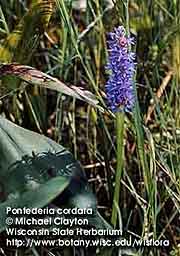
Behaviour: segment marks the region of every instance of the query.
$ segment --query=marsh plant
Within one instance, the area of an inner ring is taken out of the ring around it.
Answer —
[[[0,0],[0,172],[0,240],[5,241],[6,237],[5,228],[6,208],[15,205],[19,207],[47,207],[60,208],[65,207],[93,208],[93,215],[88,220],[90,225],[98,229],[117,229],[121,231],[123,242],[137,241],[136,249],[122,247],[85,249],[73,247],[66,248],[48,247],[12,248],[5,246],[4,242],[0,244],[1,255],[107,255],[140,255],[175,256],[179,255],[179,239],[180,151],[180,92],[179,88],[180,60],[180,8],[179,1],[166,0],[156,1],[129,0],[103,1],[99,0],[77,1],[52,0],[8,1]]]

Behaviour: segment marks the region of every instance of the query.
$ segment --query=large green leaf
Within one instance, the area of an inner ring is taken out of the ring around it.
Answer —
[[[6,207],[19,208],[27,207],[32,208],[36,207],[41,208],[50,204],[54,207],[77,208],[90,208],[94,211],[92,215],[83,216],[88,220],[88,225],[97,229],[113,229],[102,217],[97,210],[96,200],[88,186],[86,177],[79,163],[75,161],[71,153],[55,142],[44,136],[28,130],[24,129],[5,119],[0,117],[0,202],[0,232],[6,228],[6,220],[7,216],[6,211]],[[110,256],[112,251],[108,249],[105,255]],[[68,217],[74,219],[74,215]]]
[[[64,159],[61,163],[60,169],[64,169],[69,164],[74,165],[73,167],[77,170],[81,169],[79,163],[75,161],[71,153],[63,147],[52,140],[44,136],[31,131],[25,129],[18,126],[4,118],[0,117],[0,176],[5,173],[7,173],[7,169],[13,164],[17,161],[19,161],[25,158],[25,156],[33,157],[43,153],[58,153],[59,159]],[[65,163],[64,160],[68,160]]]
[[[0,222],[0,232],[4,230],[6,226],[6,217],[7,219],[6,209],[7,207],[16,208],[21,208],[25,207],[30,208],[39,207],[37,208],[43,207],[53,200],[55,196],[57,196],[67,187],[69,183],[69,179],[66,177],[56,177],[41,185],[40,185],[33,190],[28,191],[21,194],[17,193],[13,195],[8,199],[4,202],[0,204],[0,217],[1,215]]]
[[[4,118],[0,118],[0,202],[1,200],[0,209],[0,216],[4,216],[4,207],[10,204],[20,206],[42,207],[48,204],[59,195],[63,192],[65,196],[71,196],[85,187],[87,182],[85,175],[80,165],[73,157],[71,153],[55,142],[44,136],[22,128],[9,121]],[[4,227],[1,222],[0,229]]]

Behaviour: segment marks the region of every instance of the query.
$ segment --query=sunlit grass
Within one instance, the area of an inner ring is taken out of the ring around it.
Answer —
[[[115,117],[109,112],[101,113],[81,102],[52,92],[30,88],[14,91],[14,97],[8,96],[1,100],[0,111],[8,118],[28,128],[44,133],[70,149],[75,156],[84,166],[92,188],[97,197],[99,209],[110,224],[111,220],[114,190],[118,191],[119,204],[115,211],[121,213],[123,230],[126,237],[133,234],[143,238],[166,239],[170,240],[171,247],[156,249],[150,248],[140,251],[138,255],[158,255],[178,255],[178,235],[180,230],[178,226],[180,185],[179,173],[180,169],[180,123],[179,56],[180,50],[179,27],[180,8],[177,1],[164,0],[160,1],[153,0],[149,1],[136,0],[130,1],[128,13],[130,30],[136,38],[137,57],[136,92],[137,99],[134,113],[124,116],[124,140],[120,131],[116,132]],[[25,33],[18,47],[13,49],[14,55],[13,61],[21,61],[59,78],[66,83],[84,87],[95,94],[103,107],[107,107],[104,92],[104,86],[107,79],[105,68],[107,60],[107,49],[106,40],[107,32],[112,31],[113,27],[122,24],[126,25],[126,9],[123,1],[116,1],[115,9],[107,9],[105,4],[98,0],[88,1],[86,10],[74,10],[70,2],[58,0],[49,24],[45,31],[41,30],[36,34],[36,21],[33,25],[32,33]],[[25,1],[1,1],[0,18],[1,52],[6,38],[12,31],[20,19],[27,14],[29,7]],[[116,137],[119,133],[119,140],[124,146],[124,151],[121,168],[124,172],[116,176],[117,155],[116,148]],[[30,46],[29,51],[21,51],[21,47],[28,41]],[[1,62],[7,62],[4,58],[7,48],[5,48]],[[150,107],[154,107],[147,121]],[[33,255],[40,255],[34,248]],[[117,223],[121,221],[117,217]],[[3,91],[0,96],[4,95]]]

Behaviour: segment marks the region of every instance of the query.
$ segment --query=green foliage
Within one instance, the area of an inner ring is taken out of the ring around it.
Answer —
[[[28,12],[24,15],[15,28],[7,37],[3,42],[0,48],[0,61],[6,63],[16,61],[16,62],[27,63],[28,59],[31,55],[34,47],[34,43],[36,39],[43,31],[43,30],[47,28],[53,9],[53,0],[49,1],[43,0],[37,0],[32,3]]]
[[[97,196],[100,211],[110,224],[112,213],[112,207],[114,187],[120,188],[119,203],[115,204],[117,216],[117,227],[121,227],[125,233],[143,238],[170,239],[170,248],[142,248],[137,255],[179,255],[178,241],[179,233],[178,220],[179,216],[180,174],[180,121],[179,58],[180,46],[179,31],[180,11],[179,1],[174,0],[148,1],[136,0],[129,2],[129,22],[130,30],[136,37],[137,65],[136,83],[137,103],[133,113],[124,117],[124,140],[122,140],[124,153],[122,175],[116,175],[116,162],[117,164],[115,117],[109,111],[102,113],[79,101],[41,88],[27,86],[21,81],[11,77],[4,78],[0,89],[0,111],[9,119],[24,127],[34,130],[49,136],[68,148],[84,166],[92,188]],[[32,22],[30,18],[30,29],[24,22],[31,9],[28,1],[1,1],[0,24],[1,63],[5,61],[5,56],[14,61],[31,66],[63,81],[66,85],[71,84],[83,87],[94,93],[106,110],[104,87],[107,77],[104,67],[107,61],[108,52],[106,42],[107,32],[112,31],[113,27],[122,24],[126,26],[126,1],[116,0],[113,9],[108,9],[105,1],[95,0],[87,1],[87,6],[85,10],[73,10],[73,1],[66,1],[56,0],[54,12],[45,29],[37,16],[38,9]],[[83,191],[81,200],[81,194],[72,199],[83,205],[89,200],[96,206],[95,201],[91,200],[93,194]],[[12,47],[6,48],[7,39],[16,29],[21,22],[21,32],[12,41]],[[9,148],[3,156],[4,160],[8,159],[7,154],[20,161],[16,154]],[[46,179],[41,183],[45,184],[51,180]],[[16,182],[16,188],[21,188]],[[38,1],[30,1],[36,4]],[[41,155],[41,159],[47,160]]]
[[[55,198],[61,194],[68,185],[70,180],[66,177],[56,177],[48,181],[43,184],[39,184],[38,181],[34,181],[34,185],[33,183],[33,179],[29,181],[30,185],[29,185],[31,188],[23,192],[13,188],[13,194],[10,194],[9,197],[4,202],[0,203],[0,212],[1,216],[0,225],[0,232],[1,232],[7,227],[5,223],[7,223],[4,221],[8,218],[7,217],[6,211],[7,207],[17,208],[21,208],[25,207],[30,208],[34,208],[36,207],[41,208],[47,205]],[[16,180],[11,180],[11,184],[7,184],[10,190],[15,182],[16,184]],[[34,189],[33,186],[35,187]]]
[[[0,168],[1,191],[2,195],[1,212],[3,217],[5,213],[5,207],[8,205],[19,207],[27,206],[28,207],[43,207],[51,202],[55,198],[63,192],[64,190],[70,183],[72,176],[81,173],[79,164],[74,161],[70,153],[61,146],[43,136],[17,126],[3,118],[0,118],[0,146],[1,154],[0,163],[1,169]],[[4,219],[2,216],[1,221],[1,230],[4,226]]]
[[[9,207],[21,208],[25,207],[32,208],[37,207],[41,208],[49,205],[55,198],[59,207],[78,208],[92,208],[94,213],[87,217],[90,226],[100,229],[112,228],[101,216],[97,211],[96,200],[90,191],[87,186],[87,181],[85,175],[78,162],[75,161],[70,153],[61,146],[50,139],[46,137],[22,128],[3,118],[0,118],[0,151],[1,155],[0,160],[0,185],[1,189],[0,206],[0,213],[1,217],[0,224],[0,232],[6,228],[6,221],[7,215],[6,208]]]

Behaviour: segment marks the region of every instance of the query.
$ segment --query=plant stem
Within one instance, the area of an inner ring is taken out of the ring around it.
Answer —
[[[111,221],[114,227],[116,226],[117,222],[117,218],[118,212],[117,205],[119,205],[120,191],[120,181],[122,176],[123,168],[124,150],[123,140],[124,128],[124,113],[122,112],[118,112],[116,115],[116,126],[117,144],[117,164],[115,180],[115,185],[113,201],[113,205]]]

